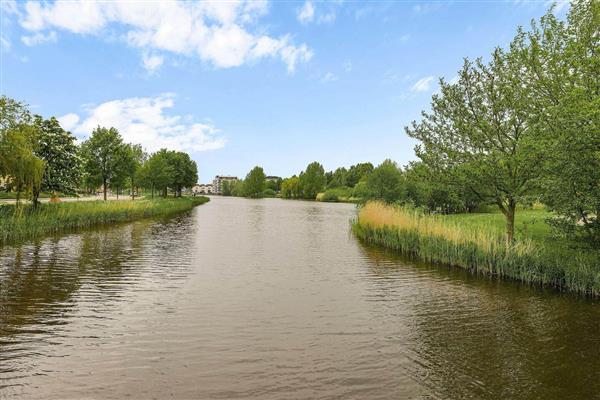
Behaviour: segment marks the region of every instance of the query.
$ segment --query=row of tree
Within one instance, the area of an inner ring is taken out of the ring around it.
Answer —
[[[163,149],[149,156],[140,145],[125,143],[117,129],[100,127],[95,128],[90,137],[79,145],[73,135],[62,128],[56,118],[45,119],[38,115],[32,115],[25,104],[3,96],[0,99],[0,175],[7,190],[16,191],[18,201],[22,194],[28,195],[36,206],[41,192],[49,192],[71,194],[80,191],[95,193],[98,188],[102,188],[105,201],[109,189],[119,196],[123,189],[128,189],[133,199],[140,188],[151,190],[152,198],[156,190],[163,196],[167,196],[169,188],[177,196],[181,196],[183,188],[191,188],[197,181],[197,166],[187,153]]]

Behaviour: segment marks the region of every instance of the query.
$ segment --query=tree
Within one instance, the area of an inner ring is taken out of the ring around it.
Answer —
[[[144,162],[147,156],[143,149],[140,145],[127,144],[125,147],[124,152],[126,156],[123,159],[124,163],[123,168],[127,176],[131,190],[131,194],[132,200],[135,200],[135,195],[139,182],[138,182],[141,169]]]
[[[17,101],[2,94],[0,97],[0,134],[12,128],[16,128],[22,124],[28,124],[32,122],[32,117],[25,103]]]
[[[543,171],[542,200],[559,216],[552,221],[554,226],[571,236],[581,234],[596,245],[600,244],[600,43],[600,1],[573,1],[566,22],[558,20],[550,10],[540,21],[539,25],[534,24],[529,34],[519,33],[519,46],[525,67],[522,72],[534,93],[529,103],[531,110],[531,123],[539,133],[537,140],[543,144],[543,161],[536,168]]]
[[[332,173],[327,173],[330,174],[327,180],[327,188],[335,188],[340,187],[347,186],[346,178],[348,174],[348,170],[343,167],[337,169]]]
[[[198,178],[197,166],[195,161],[191,160],[187,153],[174,151],[167,151],[165,152],[167,163],[170,165],[173,172],[169,185],[174,191],[176,197],[181,197],[182,189],[185,187],[192,187],[197,182]]]
[[[174,169],[169,163],[166,155],[167,151],[163,149],[151,155],[143,164],[140,170],[138,180],[141,186],[151,190],[151,195],[153,199],[154,197],[155,190],[161,190],[164,197],[169,183],[173,181]]]
[[[371,197],[377,199],[383,200],[389,203],[397,201],[403,197],[404,191],[402,174],[395,163],[387,158],[384,162],[374,169],[367,179],[367,187]]]
[[[91,177],[95,177],[103,185],[103,195],[105,202],[107,199],[107,188],[112,179],[117,177],[122,166],[122,153],[124,148],[121,136],[116,128],[106,128],[98,126],[92,133],[92,136],[82,144],[82,151],[84,158],[84,167],[86,171]]]
[[[324,191],[326,184],[326,179],[324,169],[322,165],[316,161],[309,164],[304,172],[299,176],[299,185],[303,197],[307,199],[315,199],[318,193]]]
[[[3,94],[0,98],[0,142],[3,142],[6,147],[6,150],[0,153],[0,177],[8,175],[8,163],[15,161],[12,159],[10,147],[8,147],[9,139],[6,136],[9,130],[19,129],[21,125],[26,125],[30,123],[32,118],[26,104],[7,97]],[[16,140],[14,136],[10,141]]]
[[[265,180],[266,176],[262,167],[256,166],[248,173],[244,181],[244,188],[245,196],[253,198],[258,198],[262,197],[265,189]]]
[[[456,180],[464,183],[481,199],[495,203],[506,218],[506,236],[508,244],[513,242],[516,205],[535,193],[536,181],[540,177],[539,158],[533,133],[528,122],[528,105],[530,94],[527,84],[522,79],[523,64],[519,59],[517,50],[512,46],[508,52],[496,48],[488,65],[484,64],[479,58],[474,64],[467,59],[459,75],[459,81],[455,84],[449,84],[441,80],[441,94],[433,96],[431,113],[422,112],[423,118],[420,123],[413,122],[406,130],[408,135],[421,141],[422,145],[416,146],[416,153],[430,168],[453,175]]]
[[[22,124],[6,129],[0,138],[0,153],[3,173],[7,176],[10,183],[14,188],[17,193],[17,206],[20,201],[20,194],[24,192],[31,194],[38,192],[41,185],[45,167],[44,161],[40,158],[36,156],[33,150],[33,144],[37,133],[37,129],[34,125]],[[34,197],[34,207],[38,206]]]
[[[299,183],[299,179],[296,175],[283,180],[281,186],[281,197],[288,199],[298,198],[300,195]]]
[[[361,181],[365,181],[373,170],[374,170],[374,166],[370,163],[360,163],[351,166],[348,171],[345,175],[345,181],[346,179],[345,185],[350,187],[354,187],[357,183]]]
[[[36,127],[36,132],[34,153],[45,162],[46,167],[44,173],[41,188],[42,191],[54,192],[67,192],[71,193],[75,192],[80,180],[81,170],[81,162],[74,136],[62,128],[56,118],[44,119],[37,114],[34,118],[34,123]],[[33,195],[36,203],[39,191]]]

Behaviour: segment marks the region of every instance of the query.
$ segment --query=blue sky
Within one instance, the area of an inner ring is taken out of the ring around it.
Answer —
[[[2,0],[1,55],[1,93],[28,103],[35,114],[58,117],[65,128],[84,139],[97,124],[117,126],[126,140],[142,144],[149,150],[167,147],[189,152],[199,165],[200,182],[209,181],[216,173],[244,176],[253,165],[261,165],[269,175],[289,176],[302,170],[311,161],[318,160],[328,169],[369,161],[376,164],[388,157],[403,165],[414,158],[413,141],[404,135],[404,127],[427,108],[440,76],[452,80],[465,57],[486,57],[496,45],[507,45],[519,25],[528,25],[532,18],[539,18],[550,5],[544,1],[458,1],[428,2],[406,1],[308,1],[233,1],[209,2],[97,1],[19,2]],[[566,7],[562,3],[556,12],[564,13]]]

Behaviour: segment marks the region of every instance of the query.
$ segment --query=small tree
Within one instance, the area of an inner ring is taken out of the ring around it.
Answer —
[[[122,160],[123,144],[121,136],[116,128],[106,128],[98,126],[92,133],[92,136],[82,144],[82,153],[84,157],[84,168],[90,176],[95,177],[102,183],[104,200],[107,201],[107,189],[112,179],[117,177],[122,167]]]
[[[326,182],[326,178],[323,166],[316,161],[309,164],[304,172],[300,175],[299,182],[300,189],[304,198],[309,199],[316,199],[317,194],[325,190]]]
[[[245,196],[253,198],[258,198],[262,197],[265,189],[265,180],[266,176],[262,167],[256,166],[248,173],[244,181],[244,192]]]
[[[387,159],[375,169],[374,169],[367,179],[367,187],[371,197],[377,199],[383,200],[390,203],[400,200],[403,197],[404,193],[403,177],[395,162]]]
[[[522,78],[523,65],[515,48],[507,52],[496,48],[488,65],[479,60],[474,63],[466,60],[459,74],[459,81],[455,84],[449,84],[441,80],[441,94],[432,96],[432,112],[422,114],[423,120],[405,129],[408,135],[421,141],[421,145],[416,148],[417,155],[432,169],[454,175],[455,179],[465,183],[479,198],[496,204],[506,218],[506,236],[508,244],[513,241],[516,206],[535,193],[537,180],[540,176],[540,159],[535,138],[528,122],[528,106],[530,91]]]

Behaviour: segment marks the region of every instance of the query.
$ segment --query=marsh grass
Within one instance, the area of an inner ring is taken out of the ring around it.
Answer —
[[[370,202],[361,208],[357,219],[353,223],[353,231],[361,240],[417,257],[426,261],[465,268],[477,273],[518,280],[526,283],[553,286],[561,289],[596,296],[600,295],[600,266],[596,255],[552,245],[545,246],[543,241],[522,237],[510,246],[507,245],[501,232],[492,225],[465,223],[459,219],[453,219],[442,216],[425,214],[417,210],[384,204],[379,202]]]
[[[174,199],[138,200],[90,201],[55,203],[41,203],[36,210],[30,205],[22,206],[17,208],[13,205],[0,205],[0,245],[9,243],[18,242],[56,233],[69,232],[79,229],[130,221],[155,216],[164,216],[192,209],[193,207],[208,202],[209,198],[200,196]]]

